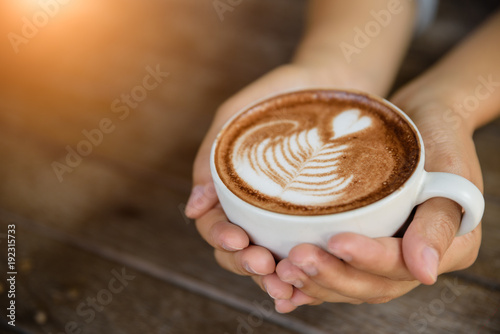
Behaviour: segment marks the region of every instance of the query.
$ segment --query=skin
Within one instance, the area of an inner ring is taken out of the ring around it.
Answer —
[[[194,167],[194,188],[186,209],[186,214],[195,220],[200,234],[214,249],[215,258],[223,268],[240,275],[248,275],[275,300],[276,310],[283,313],[290,312],[301,305],[315,305],[324,302],[365,303],[384,303],[405,294],[420,284],[433,284],[439,274],[466,268],[475,262],[481,241],[481,225],[466,235],[455,237],[461,218],[461,207],[452,201],[441,198],[428,200],[417,208],[415,216],[403,238],[381,238],[373,239],[351,233],[340,234],[331,238],[326,250],[307,244],[297,245],[288,256],[277,264],[269,251],[262,247],[249,244],[248,236],[241,228],[230,223],[219,205],[214,191],[209,168],[210,147],[217,133],[228,118],[243,107],[263,97],[288,90],[321,87],[356,89],[384,96],[388,92],[411,37],[416,9],[413,2],[401,2],[403,8],[401,12],[393,16],[388,29],[383,29],[360,53],[352,55],[349,63],[338,45],[343,42],[353,43],[353,27],[362,27],[373,19],[369,9],[387,9],[388,1],[371,1],[372,7],[365,11],[366,1],[347,1],[317,0],[310,3],[309,26],[292,62],[274,70],[250,85],[231,98],[219,108],[214,121],[199,150]],[[426,170],[432,172],[448,172],[464,176],[482,190],[482,176],[472,137],[474,130],[497,116],[500,110],[500,48],[496,35],[500,28],[500,11],[493,16],[437,64],[394,94],[390,99],[410,116],[421,132],[426,150]],[[464,103],[479,90],[482,96],[477,106],[465,108]],[[478,77],[491,81],[490,90],[482,86]]]

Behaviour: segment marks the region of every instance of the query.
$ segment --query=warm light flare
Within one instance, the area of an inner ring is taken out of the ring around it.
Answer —
[[[57,115],[62,119],[75,115],[108,114],[110,102],[135,85],[136,79],[130,75],[131,70],[136,69],[139,77],[143,75],[144,67],[159,64],[158,60],[146,59],[144,45],[150,45],[154,48],[165,40],[165,31],[152,24],[151,17],[159,17],[162,21],[164,16],[154,7],[148,3],[117,0],[19,0],[0,0],[0,35],[4,36],[5,42],[0,44],[0,77],[2,88],[0,103],[0,112],[8,103],[6,96],[16,102],[11,105],[19,105],[19,101],[23,101],[23,119],[32,121],[35,128],[45,123],[38,118],[44,115]],[[66,135],[64,126],[55,130],[47,124],[47,133]],[[8,113],[18,115],[19,111]],[[169,13],[167,9],[161,13]],[[78,98],[79,103],[74,102]]]
[[[7,0],[3,5],[2,12],[6,19],[3,23],[10,29],[10,32],[22,35],[30,35],[28,30],[43,30],[46,28],[56,28],[62,30],[70,28],[71,22],[78,21],[89,25],[93,23],[95,16],[110,14],[108,2],[102,2],[94,0]]]
[[[93,1],[71,0],[7,0],[7,3],[12,13],[31,16],[36,12],[41,10],[49,14],[55,11],[59,11],[67,7],[74,7],[83,5],[87,3],[91,3]]]
[[[96,45],[109,33],[113,31],[113,27],[119,20],[113,15],[119,5],[116,1],[78,0],[23,0],[19,1],[7,0],[2,11],[6,17],[1,24],[1,32],[7,36],[11,49],[16,55],[26,50],[32,55],[39,53],[45,54],[64,50],[67,46],[93,44],[86,47],[95,48],[91,51],[97,51]]]

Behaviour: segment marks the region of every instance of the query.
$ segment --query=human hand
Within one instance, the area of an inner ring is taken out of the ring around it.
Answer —
[[[307,26],[302,39],[297,48],[291,64],[279,67],[255,82],[231,98],[220,107],[213,123],[200,148],[196,158],[193,172],[194,187],[186,208],[186,215],[196,220],[196,225],[203,238],[215,248],[215,257],[221,266],[233,272],[244,275],[253,275],[254,279],[262,286],[262,276],[275,272],[275,261],[270,252],[262,247],[250,245],[249,238],[241,228],[228,222],[218,202],[211,178],[209,165],[210,151],[212,143],[225,121],[239,110],[246,106],[270,95],[292,90],[318,88],[331,88],[354,89],[384,96],[391,85],[412,34],[415,10],[415,6],[402,6],[391,20],[391,29],[384,29],[377,37],[376,42],[351,58],[338,45],[352,40],[352,28],[374,19],[369,12],[363,13],[358,10],[363,1],[321,1],[310,1],[308,12]],[[275,273],[267,278],[282,287],[275,292],[284,291],[288,294],[292,290],[292,286],[281,282]],[[385,11],[387,4],[385,0],[375,0],[370,4]],[[276,298],[282,295],[271,292]],[[385,52],[389,47],[391,52]]]
[[[263,277],[261,286],[279,299],[275,300],[277,311],[288,312],[303,304],[317,304],[322,302],[371,303],[383,303],[405,294],[421,283],[434,284],[438,274],[463,269],[471,265],[476,259],[481,240],[481,226],[461,237],[455,237],[461,218],[462,208],[452,201],[439,198],[429,200],[419,206],[403,238],[380,238],[374,239],[351,233],[336,235],[330,239],[326,250],[307,244],[300,245],[291,250],[288,258],[281,261],[277,266],[275,275]],[[449,172],[465,177],[482,189],[482,177],[472,138],[473,125],[457,115],[451,116],[449,107],[456,102],[448,100],[447,85],[434,85],[431,89],[425,78],[403,89],[393,97],[392,101],[410,115],[422,134],[426,150],[426,170],[433,172]],[[442,87],[439,91],[435,86]]]
[[[460,207],[452,201],[438,198],[429,200],[419,206],[413,219],[402,239],[392,238],[371,239],[352,234],[344,234],[331,237],[326,252],[311,245],[299,245],[290,252],[289,257],[278,264],[276,270],[278,276],[266,276],[261,285],[281,300],[276,300],[276,308],[282,312],[288,312],[303,304],[316,304],[324,301],[358,303],[365,302],[376,303],[388,301],[404,294],[421,283],[432,284],[438,274],[466,268],[475,261],[481,241],[481,225],[466,235],[455,237],[461,217]],[[473,131],[498,115],[500,110],[499,69],[497,65],[500,49],[496,42],[500,23],[500,10],[486,21],[468,38],[428,71],[398,92],[391,100],[411,117],[421,132],[426,150],[426,170],[432,172],[443,171],[466,177],[482,190],[482,177],[472,138]],[[286,282],[294,283],[293,290]],[[472,107],[468,101],[475,102]]]
[[[241,275],[267,275],[275,272],[275,261],[271,253],[266,249],[260,246],[250,245],[248,236],[241,228],[229,222],[218,202],[211,177],[209,163],[211,146],[217,134],[227,119],[246,106],[264,97],[286,91],[318,87],[340,87],[357,89],[382,94],[384,91],[378,91],[361,80],[341,71],[337,71],[333,74],[323,68],[300,65],[288,65],[277,68],[240,92],[223,104],[217,112],[215,119],[200,148],[195,161],[193,174],[194,182],[193,191],[186,208],[186,215],[191,218],[196,219],[196,226],[202,236],[215,250],[215,257],[217,261],[223,268]],[[287,287],[291,291],[291,286]]]

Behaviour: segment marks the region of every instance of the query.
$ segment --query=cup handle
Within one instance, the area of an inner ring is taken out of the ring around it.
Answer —
[[[431,198],[438,197],[442,197],[450,199],[461,205],[465,212],[462,218],[461,224],[456,236],[460,236],[470,232],[479,224],[483,215],[485,203],[483,195],[473,183],[462,177],[451,173],[433,172],[424,172],[424,179],[422,187],[417,199],[417,205],[422,203]]]

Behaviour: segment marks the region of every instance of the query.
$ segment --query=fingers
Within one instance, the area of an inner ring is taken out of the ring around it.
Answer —
[[[193,187],[189,199],[187,203],[185,212],[188,217],[195,219],[200,217],[215,205],[218,200],[212,179],[210,167],[210,157],[212,144],[221,126],[220,122],[214,122],[202,143],[196,157],[193,168]]]
[[[461,207],[453,201],[441,198],[435,198],[427,201],[418,207],[413,220],[408,229],[403,237],[402,248],[405,262],[409,270],[415,278],[424,284],[433,284],[436,280],[439,273],[439,264],[441,260],[453,241],[461,221]]]
[[[459,237],[455,237],[451,245],[444,255],[441,261],[439,270],[441,273],[465,269],[471,266],[475,262],[478,255],[482,236],[481,223],[479,226],[471,232]]]
[[[190,218],[195,219],[200,217],[214,206],[218,201],[218,200],[214,185],[212,181],[208,181],[208,183],[202,185],[200,184],[193,187],[192,191],[187,203],[185,211],[186,216]]]
[[[210,162],[211,148],[218,133],[226,121],[237,110],[228,100],[218,111],[213,122],[198,151],[193,168],[193,187],[186,208],[185,212],[188,217],[195,219],[200,217],[214,206],[218,201],[212,179],[210,167]]]
[[[333,236],[329,241],[327,247],[329,252],[358,270],[385,277],[395,280],[413,280],[415,279],[407,269],[405,265],[401,248],[401,239],[397,238],[382,238],[374,239],[354,233],[343,233]]]
[[[275,299],[276,309],[280,312],[284,313],[293,311],[298,306],[307,304],[313,305],[322,301],[358,304],[365,302],[372,303],[380,303],[389,301],[406,293],[420,284],[414,277],[413,273],[407,269],[401,248],[402,240],[398,238],[383,238],[373,239],[351,233],[344,233],[332,237],[328,244],[328,251],[336,255],[335,257],[315,246],[307,244],[296,246],[290,253],[288,258],[281,261],[276,268],[276,274],[265,276],[263,280],[263,288]],[[453,242],[450,247],[445,241],[442,247],[450,250],[444,254],[441,263],[440,272],[462,269],[473,264],[477,255],[477,249],[481,239],[481,230],[478,228],[472,232],[459,238],[453,238],[455,232],[450,233]],[[443,208],[442,203],[436,203],[438,207]],[[454,212],[452,205],[450,213]]]
[[[233,251],[241,250],[249,245],[249,239],[245,231],[238,226],[228,222],[227,218],[220,206],[217,206],[196,220],[196,226],[201,236],[213,247],[220,250]]]
[[[322,303],[322,301],[316,298],[311,297],[307,295],[298,289],[294,289],[293,294],[291,298],[287,300],[275,300],[275,308],[277,312],[282,313],[288,313],[294,310],[299,306],[304,305],[318,305]]]
[[[336,291],[341,291],[343,290],[333,286],[337,284],[344,284],[347,282],[340,282],[344,279],[341,274],[334,278],[332,282],[326,282],[327,279],[331,279],[332,277],[327,278],[325,273],[312,275],[309,272],[309,276],[302,271],[299,267],[294,265],[289,259],[285,259],[280,262],[276,268],[276,272],[280,279],[292,285],[303,293],[319,300],[331,302],[359,304],[361,302],[356,298],[351,298]],[[335,268],[330,270],[334,272]],[[343,293],[349,293],[344,291]]]
[[[325,301],[334,302],[341,302],[357,304],[361,302],[378,303],[387,301],[397,297],[418,285],[416,281],[396,281],[356,269],[348,264],[315,246],[307,244],[303,244],[293,248],[287,259],[281,261],[277,266],[276,271],[280,279],[293,285],[309,296]]]
[[[275,308],[277,312],[282,313],[288,313],[293,311],[298,307],[289,300],[276,300],[275,303]]]
[[[205,138],[199,150],[194,163],[193,170],[193,187],[185,209],[185,214],[189,217],[195,219],[200,217],[215,205],[218,200],[212,178],[210,168],[210,155],[212,142],[215,138],[215,126],[214,124]]]
[[[311,297],[287,283],[283,282],[277,275],[276,273],[264,276],[253,276],[252,278],[262,289],[268,293],[270,297],[274,299],[276,311],[280,313],[287,313],[295,310],[298,306],[305,305],[318,305],[322,303],[322,301],[316,298]]]
[[[267,275],[273,273],[275,269],[275,261],[271,253],[266,249],[262,247],[253,245],[237,252],[228,252],[215,249],[215,257],[220,266],[227,270],[240,275]]]
[[[303,305],[319,305],[323,303],[323,301],[319,299],[309,296],[300,290],[298,289],[294,289],[293,292],[292,296],[289,301],[296,307]]]
[[[261,280],[262,282],[262,288],[268,293],[270,297],[276,300],[287,300],[292,298],[293,290],[294,292],[293,286],[289,284],[284,282],[280,279],[276,273],[269,275],[263,276]]]
[[[265,275],[273,273],[275,268],[275,261],[273,256],[267,249],[257,246],[249,246],[249,238],[245,231],[238,226],[227,221],[227,218],[219,204],[196,220],[196,226],[200,234],[211,246],[215,248],[215,257],[220,266],[227,270],[240,275]]]

